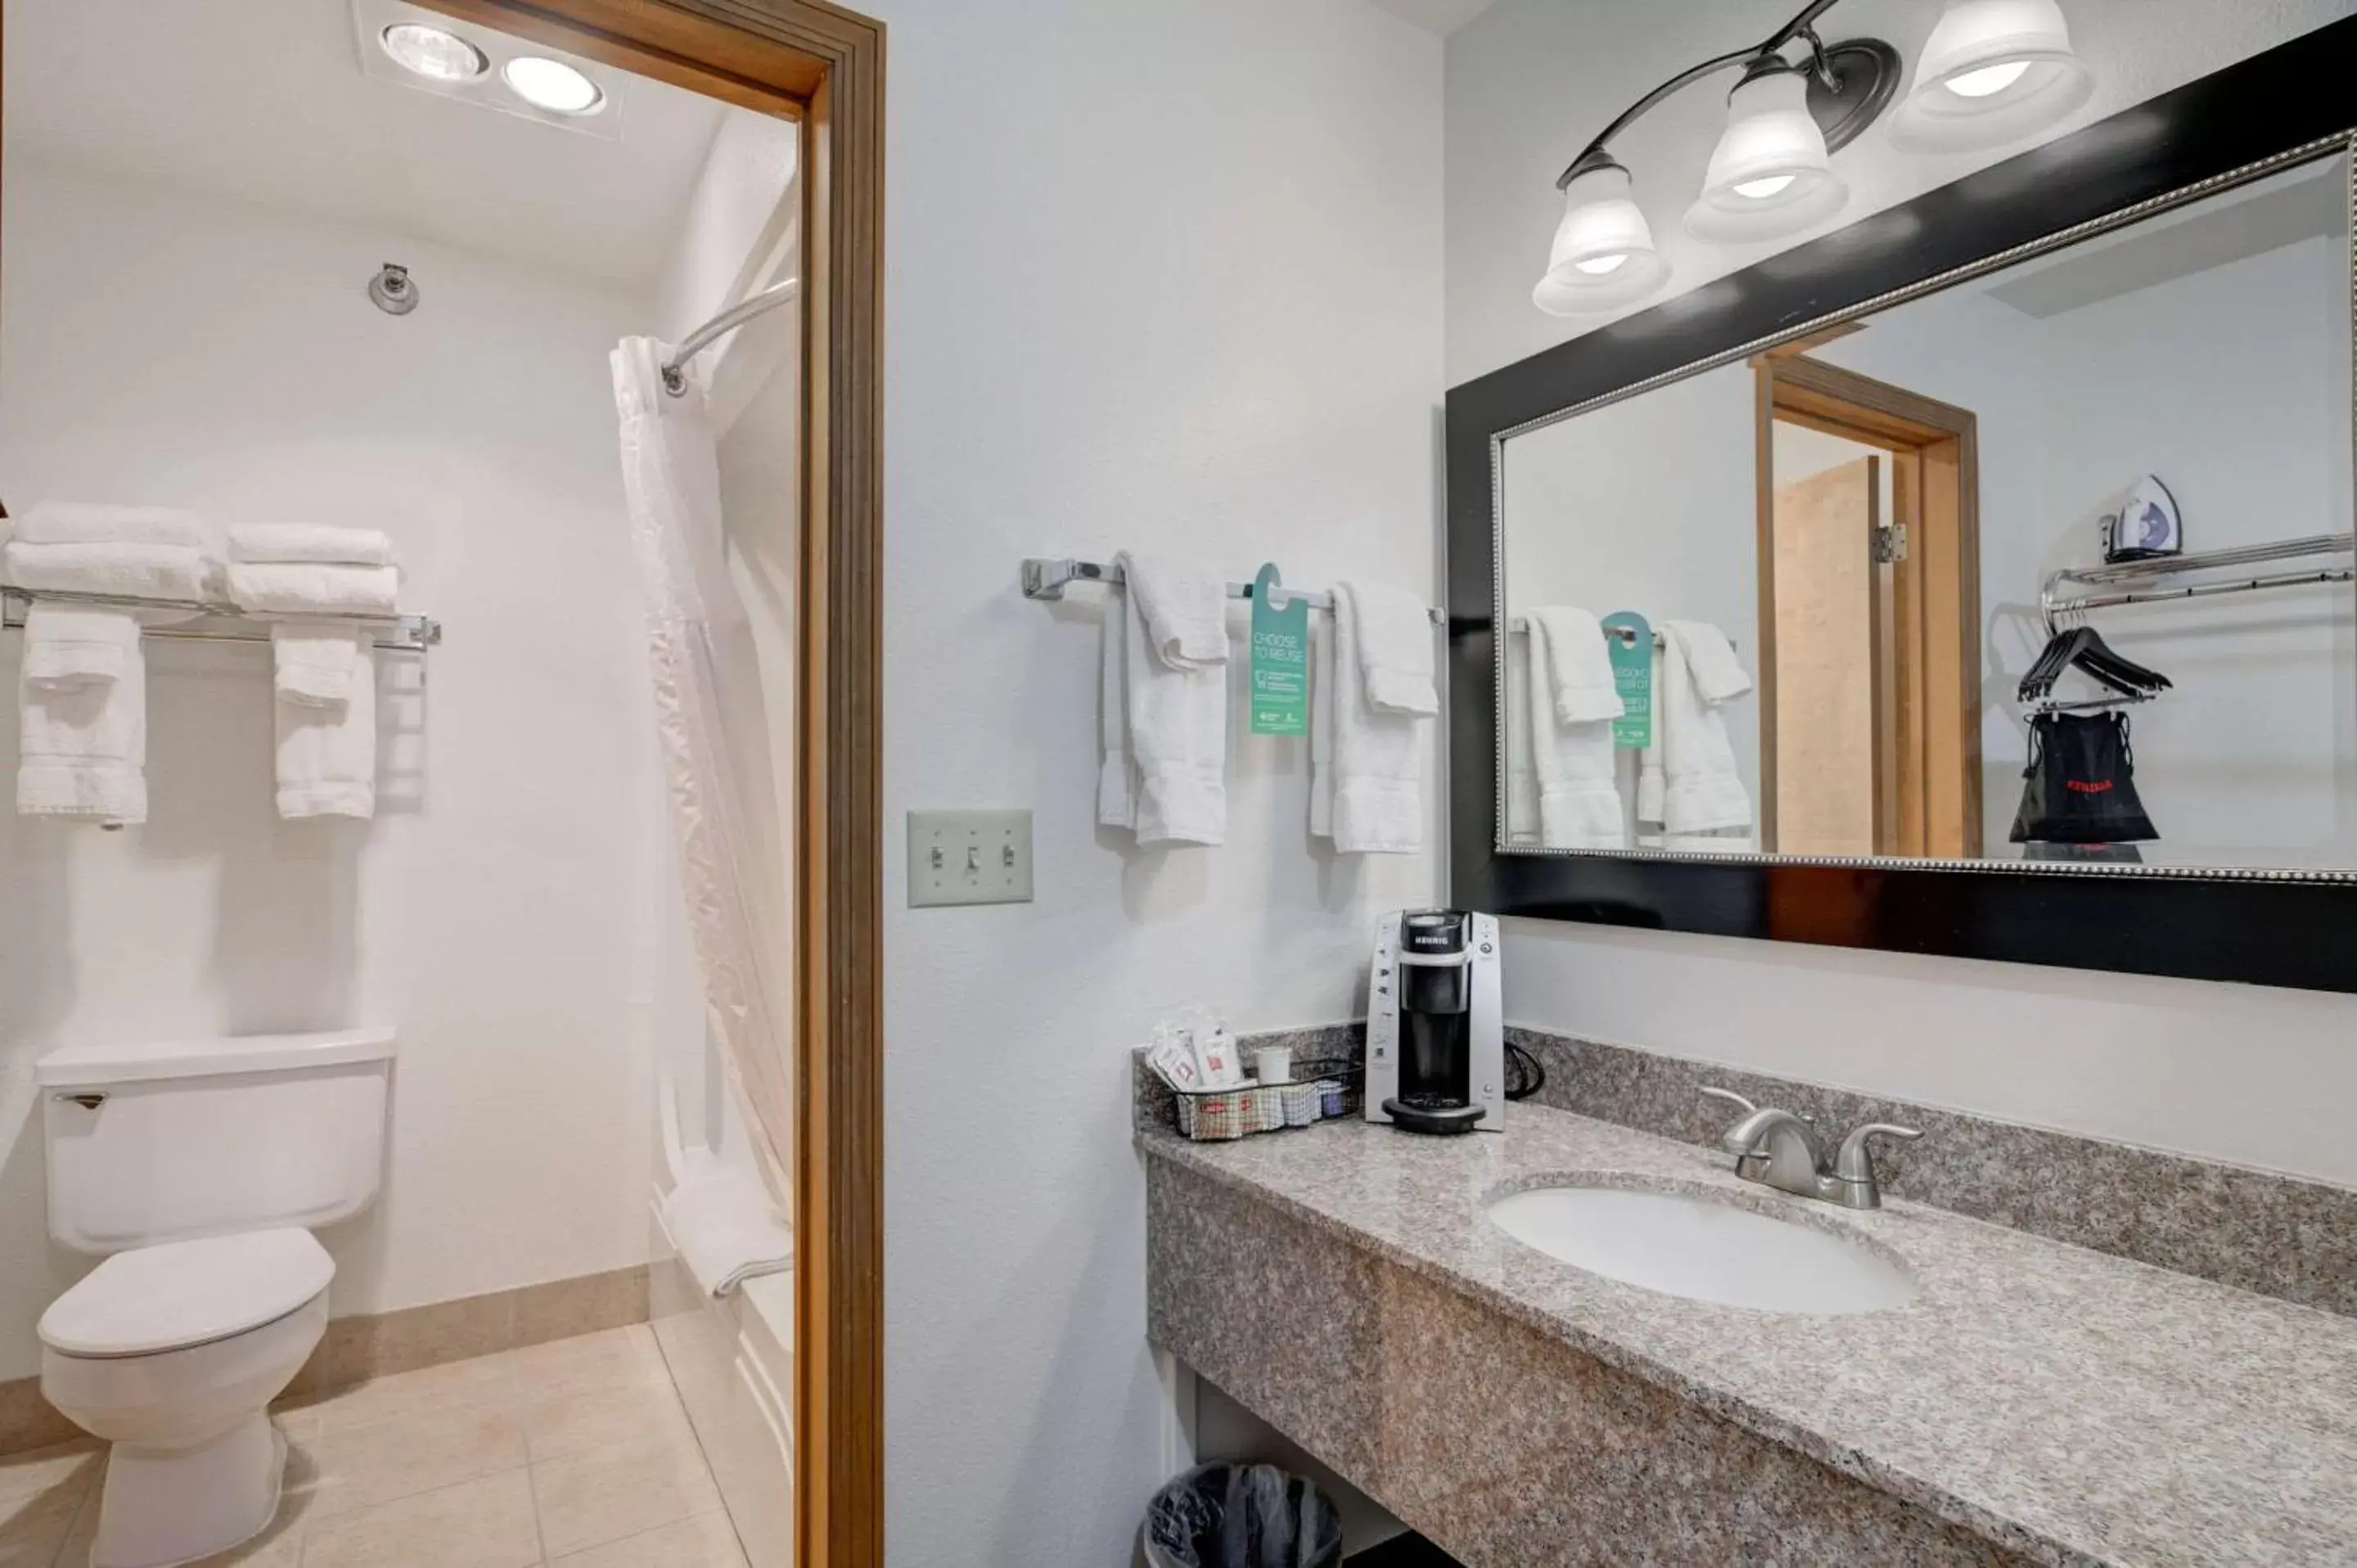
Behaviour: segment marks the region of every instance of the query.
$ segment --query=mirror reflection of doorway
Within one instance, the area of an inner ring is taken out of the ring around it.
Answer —
[[[1758,393],[1762,851],[1792,854],[1977,857],[1981,852],[1977,444],[1975,413],[1808,358],[1809,338],[1754,360]]]

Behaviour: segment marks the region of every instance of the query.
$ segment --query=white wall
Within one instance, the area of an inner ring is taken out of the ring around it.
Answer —
[[[1508,1010],[1521,1021],[2055,1125],[2357,1183],[2357,1165],[2340,1112],[2357,1090],[2357,998],[1519,921],[1509,923]],[[1457,383],[1545,348],[1581,328],[1540,315],[1527,298],[1558,212],[1550,182],[1588,136],[1625,104],[1693,59],[1759,34],[1776,18],[1729,0],[1676,8],[1505,0],[1448,42],[1448,380]],[[2065,0],[2076,39],[2104,83],[2081,119],[2100,116],[2352,10],[2348,0],[2217,5],[2200,0]],[[1716,131],[1714,94],[1697,88],[1672,118],[1625,145],[1658,238],[1667,238],[1682,289],[1756,259],[1756,252],[1697,252],[1675,227]],[[1969,166],[1940,159],[1905,162],[1872,139],[1841,155],[1864,212],[1946,181]],[[1936,9],[1891,0],[1854,0],[1836,12],[1835,33],[1881,32],[1911,54]]]
[[[9,160],[6,270],[0,375],[9,504],[48,496],[196,506],[229,519],[301,519],[385,528],[408,572],[403,597],[448,628],[428,664],[385,655],[382,681],[397,688],[373,823],[281,823],[273,811],[267,653],[253,648],[150,642],[151,822],[122,832],[0,819],[0,1377],[36,1370],[35,1317],[84,1262],[47,1250],[37,1111],[26,1075],[34,1056],[60,1042],[394,1023],[401,1029],[389,1176],[378,1208],[334,1233],[337,1312],[376,1311],[629,1265],[645,1258],[649,1086],[632,892],[651,788],[651,716],[639,639],[639,594],[622,516],[607,351],[646,317],[639,298],[433,244]],[[412,266],[423,303],[403,319],[375,310],[362,285],[390,257]],[[0,739],[0,775],[14,775],[14,722]],[[13,636],[0,681],[15,686]]]
[[[877,0],[891,42],[887,361],[887,1542],[894,1564],[1094,1565],[1125,1562],[1160,1461],[1163,1406],[1145,1337],[1143,1182],[1130,1136],[1126,1048],[1172,1004],[1200,996],[1248,1027],[1351,1017],[1376,913],[1434,896],[1435,857],[1339,862],[1307,843],[1303,742],[1236,739],[1229,758],[1230,839],[1223,848],[1144,853],[1092,825],[1099,599],[1083,587],[1059,608],[1022,600],[1014,585],[1022,556],[1161,548],[1239,576],[1270,557],[1301,585],[1359,575],[1436,591],[1436,413],[1441,383],[1440,44],[1355,0],[1134,0],[1121,5]],[[1035,811],[1035,903],[969,909],[905,909],[901,818],[909,808],[990,806]]]

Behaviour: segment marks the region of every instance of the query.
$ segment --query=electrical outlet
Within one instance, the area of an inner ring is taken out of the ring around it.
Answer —
[[[911,908],[1028,902],[1033,898],[1031,813],[1028,811],[909,811],[908,819],[909,902]]]

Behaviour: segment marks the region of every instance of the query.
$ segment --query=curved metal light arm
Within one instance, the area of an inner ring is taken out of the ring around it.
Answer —
[[[1558,189],[1566,188],[1577,176],[1610,161],[1608,147],[1610,141],[1653,107],[1688,85],[1720,70],[1774,56],[1796,39],[1805,38],[1811,42],[1815,70],[1824,70],[1823,48],[1813,31],[1813,22],[1838,0],[1812,0],[1802,11],[1763,43],[1721,55],[1692,67],[1651,91],[1609,124],[1566,169],[1555,183]]]

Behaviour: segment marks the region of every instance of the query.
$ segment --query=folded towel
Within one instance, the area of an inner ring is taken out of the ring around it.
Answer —
[[[1100,750],[1097,820],[1100,825],[1135,830],[1139,787],[1136,765],[1130,748],[1127,656],[1132,639],[1130,593],[1118,586],[1106,596],[1102,626],[1099,704]]]
[[[203,521],[194,513],[172,509],[117,506],[64,501],[42,501],[35,504],[15,525],[15,538],[28,543],[51,544],[110,543],[156,545],[206,552],[212,542]]]
[[[1665,639],[1674,635],[1680,640],[1694,689],[1704,702],[1715,707],[1752,690],[1752,679],[1736,657],[1731,642],[1720,629],[1708,623],[1674,619],[1662,624]]]
[[[1423,847],[1425,748],[1424,718],[1415,713],[1376,710],[1369,700],[1359,641],[1361,586],[1345,581],[1335,586],[1331,658],[1334,736],[1332,837],[1337,853],[1415,854]]]
[[[1543,674],[1549,683],[1559,721],[1569,725],[1625,716],[1625,704],[1617,689],[1611,660],[1609,640],[1598,618],[1585,609],[1565,607],[1542,607],[1529,611],[1528,621],[1544,626],[1546,654]]]
[[[661,1201],[661,1219],[689,1273],[711,1298],[724,1298],[751,1278],[785,1272],[792,1266],[792,1238],[759,1182],[749,1176],[727,1172],[699,1177],[677,1187]]]
[[[345,702],[330,707],[281,697],[275,702],[277,807],[280,817],[292,820],[322,816],[372,817],[374,809],[377,741],[373,652],[357,639]]]
[[[236,525],[230,530],[228,557],[231,562],[245,564],[299,563],[380,566],[393,564],[391,541],[380,531],[296,523],[252,523]]]
[[[276,699],[285,703],[338,708],[348,701],[364,634],[351,623],[326,621],[294,622],[281,621],[271,624]]]
[[[1510,842],[1525,843],[1540,838],[1539,791],[1530,721],[1532,697],[1531,643],[1526,632],[1508,636],[1505,666],[1506,697],[1502,712],[1508,715],[1504,730],[1507,756],[1506,803],[1507,836]]]
[[[133,611],[36,600],[30,606],[26,616],[21,677],[28,687],[62,690],[118,680],[126,663],[140,659],[139,624]]]
[[[1426,715],[1438,714],[1439,703],[1435,675],[1435,629],[1426,603],[1404,590],[1383,585],[1360,582],[1350,585],[1356,614],[1355,633],[1360,671],[1368,704],[1378,713]]]
[[[1612,714],[1566,724],[1561,717],[1563,701],[1551,673],[1562,662],[1552,645],[1556,616],[1534,613],[1528,618],[1528,725],[1534,770],[1537,780],[1539,831],[1544,847],[1560,849],[1621,849],[1628,843],[1623,805],[1619,790],[1612,719],[1622,706],[1616,694]],[[1600,649],[1603,639],[1591,616],[1582,625],[1576,615],[1569,619],[1570,633]],[[1581,712],[1595,708],[1593,702],[1585,703]]]
[[[1146,643],[1167,666],[1179,670],[1197,670],[1228,662],[1225,584],[1164,558],[1124,553],[1120,557],[1135,613],[1145,618]]]
[[[5,558],[7,578],[25,591],[192,602],[204,598],[207,557],[199,550],[178,545],[128,542],[38,542],[19,536],[5,544]]]
[[[1165,563],[1120,554],[1130,605],[1125,621],[1124,671],[1128,751],[1137,771],[1135,832],[1139,845],[1167,843],[1222,843],[1226,826],[1224,779],[1228,675],[1223,620],[1217,660],[1208,657],[1200,637],[1180,619],[1167,621],[1162,635],[1154,633],[1148,604],[1194,606],[1224,601],[1222,586],[1214,579],[1173,577]]]
[[[1652,744],[1641,751],[1636,810],[1638,845],[1648,848],[1663,848],[1663,821],[1666,805],[1667,781],[1663,759],[1664,716],[1663,700],[1664,682],[1664,657],[1662,646],[1653,650],[1650,703]]]
[[[246,611],[296,614],[391,615],[395,609],[400,575],[397,567],[300,564],[231,563],[226,571],[227,589],[232,601]]]
[[[1666,836],[1674,840],[1731,830],[1749,830],[1753,822],[1752,805],[1716,703],[1706,696],[1695,673],[1697,667],[1713,669],[1713,688],[1735,695],[1750,688],[1748,676],[1732,688],[1720,663],[1733,664],[1733,654],[1722,632],[1703,623],[1671,620],[1663,623],[1662,752],[1665,776],[1662,820]]]
[[[53,607],[37,602],[27,615],[20,712],[20,750],[16,806],[20,813],[102,822],[110,825],[144,822],[146,817],[145,669],[139,651],[137,618],[128,609],[78,609],[64,615],[48,614]],[[106,677],[68,681],[57,677],[71,667],[91,668],[103,662],[111,667]],[[119,625],[102,636],[93,628],[96,618],[113,618]],[[94,648],[102,641],[115,650],[112,659],[98,658]],[[48,671],[48,678],[36,680],[36,671]]]

